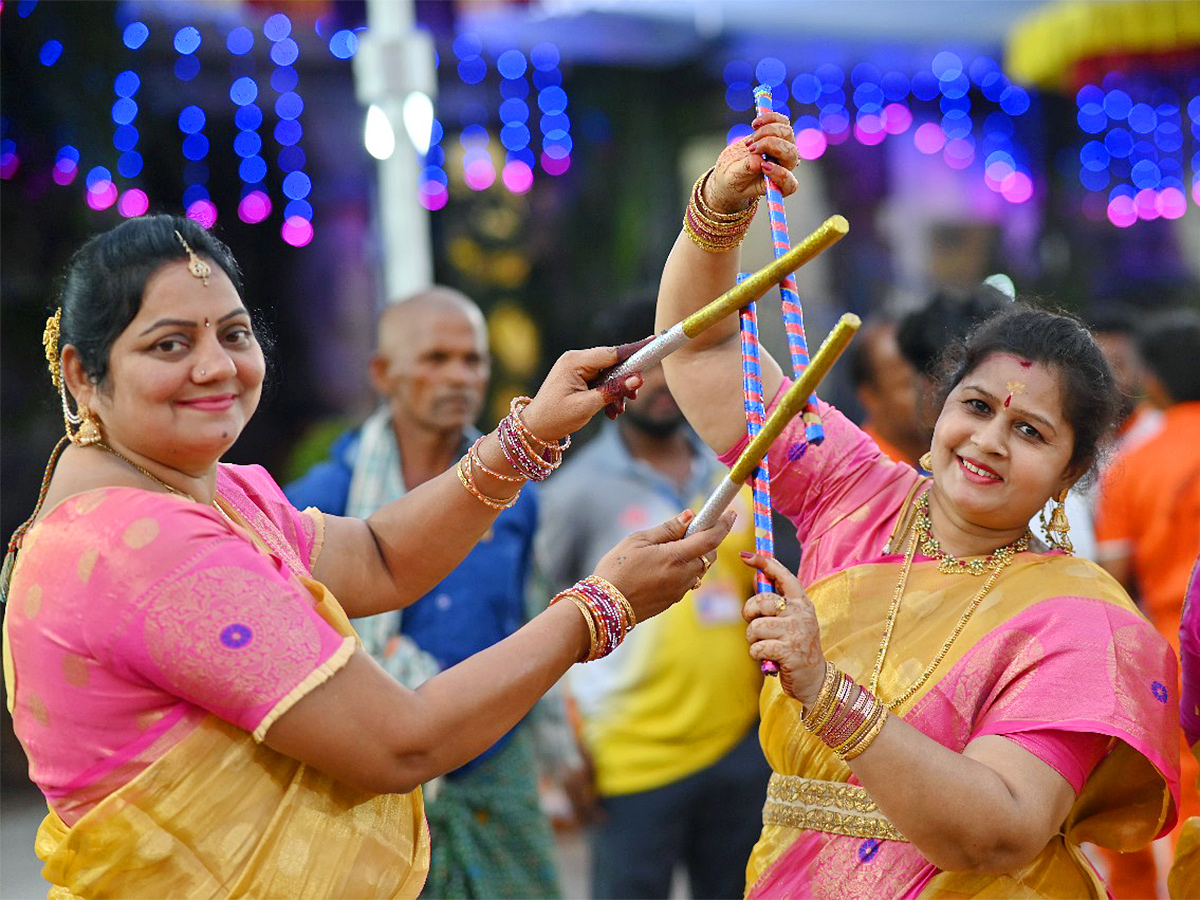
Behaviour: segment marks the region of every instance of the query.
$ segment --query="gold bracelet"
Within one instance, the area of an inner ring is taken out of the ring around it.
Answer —
[[[456,468],[457,475],[464,488],[479,501],[490,508],[498,511],[502,511],[511,508],[517,501],[520,495],[520,490],[510,498],[493,498],[485,494],[475,485],[469,469],[470,461],[470,453],[461,458]]]
[[[583,661],[586,662],[592,660],[597,650],[598,642],[598,637],[595,624],[592,613],[587,604],[584,598],[572,593],[567,595],[573,602],[581,612],[584,617],[590,636],[589,650]]]
[[[844,673],[839,670],[836,691],[833,701],[820,720],[814,722],[810,729],[819,738],[846,715],[845,705],[849,700],[852,688],[855,683]]]
[[[637,623],[637,617],[631,604],[621,591],[614,585],[602,577],[593,574],[584,579],[584,581],[592,582],[601,588],[606,594],[615,599],[625,614],[627,621],[627,631],[632,629]]]
[[[861,737],[855,745],[846,749],[840,754],[840,758],[845,761],[853,760],[866,751],[881,732],[889,716],[889,712],[882,702],[877,701],[879,709],[879,713],[877,719],[867,732]]]
[[[832,664],[826,661],[826,672],[820,689],[811,707],[802,712],[802,721],[806,727],[810,727],[819,711],[823,710],[824,705],[828,702],[835,691],[839,672]]]
[[[468,452],[472,466],[477,467],[486,474],[498,480],[511,483],[524,483],[527,479],[520,475],[507,475],[494,470],[484,464],[478,451],[478,448],[482,442],[485,436],[481,436],[471,447]]]

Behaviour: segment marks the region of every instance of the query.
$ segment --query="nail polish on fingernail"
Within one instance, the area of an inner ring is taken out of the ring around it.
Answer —
[[[750,559],[754,557],[753,553],[745,551],[741,551],[739,554],[740,557],[744,559]]]

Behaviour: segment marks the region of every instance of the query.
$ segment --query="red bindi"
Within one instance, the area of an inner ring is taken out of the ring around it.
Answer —
[[[1012,399],[1012,395],[1010,393],[1006,398],[1003,404],[1004,408],[1008,408],[1010,405]]]
[[[1031,368],[1032,362],[1025,360],[1020,360],[1019,363],[1021,367],[1026,369]]]

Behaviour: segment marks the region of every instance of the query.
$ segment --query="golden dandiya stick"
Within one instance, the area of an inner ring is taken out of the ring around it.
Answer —
[[[687,534],[712,526],[728,506],[788,423],[803,409],[808,399],[839,357],[861,325],[860,317],[847,312],[841,318],[813,356],[807,368],[789,388],[773,411],[763,424],[759,433],[753,438],[689,525]]]
[[[654,338],[648,340],[625,360],[598,376],[592,386],[615,391],[617,384],[629,375],[646,370],[723,318],[757,300],[771,287],[830,247],[847,234],[849,229],[848,221],[842,215],[834,215],[786,253],[703,307]]]

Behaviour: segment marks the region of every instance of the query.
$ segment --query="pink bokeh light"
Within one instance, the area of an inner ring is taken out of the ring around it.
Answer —
[[[15,174],[19,166],[19,158],[16,153],[6,153],[0,157],[0,179],[7,180],[11,179]]]
[[[541,154],[540,160],[543,170],[552,176],[559,176],[565,173],[569,169],[571,160],[569,154],[558,156],[551,155],[551,151],[561,149],[552,146]]]
[[[68,186],[73,183],[78,174],[78,167],[67,160],[60,160],[52,170],[52,179],[58,186]]]
[[[974,159],[974,142],[964,138],[956,138],[947,141],[943,151],[943,161],[952,168],[961,170],[970,166]]]
[[[91,209],[99,211],[110,207],[117,201],[118,189],[111,181],[98,181],[92,188],[87,191],[86,201]]]
[[[1186,197],[1180,189],[1173,187],[1167,187],[1160,192],[1157,199],[1157,204],[1160,215],[1164,218],[1171,220],[1180,218],[1186,214]]]
[[[198,199],[189,205],[186,211],[186,216],[195,221],[202,227],[206,229],[211,229],[218,219],[217,206],[209,199]]]
[[[945,145],[946,141],[945,133],[939,124],[932,122],[928,122],[919,126],[914,133],[914,144],[919,151],[925,154],[930,155],[940,152]]]
[[[1113,225],[1123,228],[1133,225],[1137,220],[1137,213],[1133,198],[1125,195],[1120,195],[1111,199],[1108,205],[1107,214],[1109,220]]]
[[[313,240],[314,230],[310,221],[298,216],[291,216],[281,225],[281,235],[284,241],[290,245],[299,248],[307,245]]]
[[[503,183],[510,192],[519,194],[528,192],[531,188],[533,183],[533,171],[524,161],[515,160],[505,164],[502,175]]]
[[[1157,219],[1160,214],[1157,204],[1158,195],[1154,189],[1146,188],[1141,190],[1135,195],[1134,204],[1138,217],[1143,220],[1150,220]]]
[[[435,211],[444,207],[448,203],[449,194],[446,188],[436,181],[429,181],[422,185],[418,193],[418,199],[422,206],[428,210]]]
[[[1033,183],[1031,177],[1023,171],[1015,171],[1003,180],[1001,184],[1001,193],[1004,198],[1013,204],[1027,202],[1033,196]]]
[[[252,190],[238,204],[238,218],[250,225],[260,223],[270,215],[272,206],[269,196],[261,190]]]
[[[819,158],[826,152],[828,145],[827,137],[822,130],[815,128],[805,128],[795,135],[795,140],[799,156],[806,160],[814,160]]]
[[[118,213],[125,218],[135,218],[143,215],[147,212],[149,205],[148,196],[140,189],[134,188],[125,191],[118,200]]]
[[[861,115],[854,126],[855,138],[862,144],[868,146],[875,146],[879,144],[887,137],[887,133],[883,130],[883,125],[881,117],[873,114]]]
[[[900,103],[892,103],[885,106],[882,116],[883,128],[888,134],[897,135],[906,132],[912,124],[913,118],[912,113],[907,105]]]
[[[481,157],[465,163],[464,168],[464,180],[469,188],[476,191],[486,190],[494,184],[496,177],[496,171],[490,157]]]

